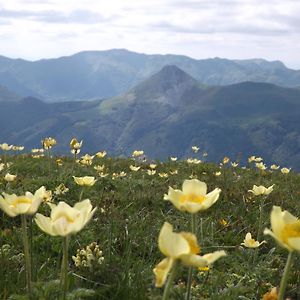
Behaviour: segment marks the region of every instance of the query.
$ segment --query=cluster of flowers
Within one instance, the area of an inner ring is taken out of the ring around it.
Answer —
[[[91,270],[97,266],[102,264],[104,260],[103,253],[100,249],[100,246],[95,242],[94,242],[82,249],[78,249],[76,255],[77,256],[72,256],[72,258],[74,262],[76,267],[81,268],[88,268]]]
[[[4,151],[22,151],[24,150],[24,146],[8,145],[7,143],[3,143],[1,144],[0,145],[0,149]]]

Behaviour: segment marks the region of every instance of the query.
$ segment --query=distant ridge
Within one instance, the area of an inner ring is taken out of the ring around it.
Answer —
[[[0,55],[0,85],[4,86],[13,92],[22,96],[33,96],[48,102],[55,102],[102,99],[119,95],[134,87],[160,70],[165,66],[176,66],[203,84],[208,85],[227,85],[247,81],[272,83],[280,86],[291,87],[300,87],[300,71],[287,68],[282,62],[276,61],[271,62],[261,59],[233,60],[217,58],[197,60],[181,55],[150,55],[133,52],[123,49],[113,49],[104,51],[86,51],[63,57],[50,59],[43,59],[33,62],[20,59],[11,59]]]
[[[69,141],[72,136],[84,140],[82,153],[93,153],[103,149],[112,155],[129,155],[134,149],[143,149],[149,158],[159,158],[164,159],[171,155],[181,158],[192,156],[191,146],[196,145],[200,146],[202,151],[207,151],[209,160],[218,162],[227,154],[233,159],[246,159],[251,155],[263,156],[268,164],[275,163],[300,170],[300,89],[280,87],[269,83],[242,82],[225,86],[205,86],[175,65],[167,65],[158,72],[124,93],[114,97],[92,101],[47,103],[31,97],[18,101],[0,101],[0,141],[16,144],[24,144],[28,149],[39,147],[41,139],[46,136],[53,136],[59,141],[54,151],[69,154]]]

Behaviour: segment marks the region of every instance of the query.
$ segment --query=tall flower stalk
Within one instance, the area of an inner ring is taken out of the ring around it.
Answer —
[[[64,237],[63,238],[63,255],[61,267],[61,280],[60,284],[61,284],[62,295],[62,299],[65,300],[68,289],[68,250],[69,240],[68,236]]]
[[[294,252],[290,251],[288,257],[285,267],[283,276],[281,280],[279,294],[278,296],[278,300],[284,300],[284,297],[287,284],[288,280],[288,278],[292,263],[293,255]]]
[[[173,284],[176,274],[178,266],[178,261],[176,260],[173,265],[173,268],[168,278],[166,285],[164,289],[164,291],[163,295],[162,300],[168,300]]]
[[[32,286],[31,281],[32,283],[31,266],[31,261],[30,257],[29,244],[27,232],[27,224],[26,215],[24,214],[21,215],[22,231],[23,242],[25,261],[25,271],[26,275],[27,291],[29,299],[32,299]]]
[[[186,295],[186,300],[189,300],[191,296],[192,276],[193,278],[193,266],[190,266],[188,272],[187,288]],[[191,232],[196,235],[196,215],[194,214],[189,215],[191,216],[190,222]]]

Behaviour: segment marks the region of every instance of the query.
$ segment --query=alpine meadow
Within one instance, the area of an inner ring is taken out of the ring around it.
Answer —
[[[292,0],[150,0],[73,1],[69,0],[9,0],[0,5],[0,300],[300,300],[300,21],[300,1]]]

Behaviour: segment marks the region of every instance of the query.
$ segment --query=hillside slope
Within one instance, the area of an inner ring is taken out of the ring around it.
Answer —
[[[266,82],[282,86],[295,87],[300,85],[300,71],[292,70],[285,67],[283,63],[277,61],[269,62],[261,59],[245,60],[231,60],[218,58],[198,60],[179,55],[149,55],[132,52],[121,49],[114,49],[106,51],[90,51],[82,52],[69,56],[52,59],[44,59],[32,62],[20,59],[11,59],[0,56],[0,84],[23,96],[33,96],[49,102],[68,101],[92,99],[99,99],[116,96],[127,91],[157,72],[165,65],[175,65],[183,70],[205,85],[227,85],[245,81]]]
[[[24,144],[28,147],[36,147],[40,145],[40,140],[46,136],[53,136],[58,139],[57,152],[67,152],[70,138],[74,136],[84,140],[84,151],[93,152],[104,149],[115,155],[128,155],[135,149],[142,149],[152,158],[165,158],[171,155],[186,157],[190,155],[191,145],[198,145],[210,154],[208,159],[218,161],[226,154],[234,159],[246,158],[250,155],[261,155],[269,162],[275,162],[300,169],[300,90],[280,87],[271,84],[247,82],[221,87],[205,87],[176,66],[166,66],[161,71],[122,95],[97,101],[56,103],[48,104],[32,98],[25,99],[19,103],[0,103],[0,125],[2,129],[0,139],[9,143]]]

